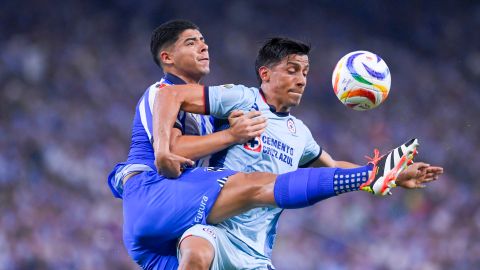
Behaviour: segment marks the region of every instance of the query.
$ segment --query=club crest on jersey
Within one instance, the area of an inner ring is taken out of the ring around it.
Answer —
[[[234,85],[232,84],[225,84],[223,85],[220,86],[227,89],[230,89],[234,87]]]
[[[216,239],[216,235],[212,229],[207,227],[203,227],[202,230],[209,234],[215,239]]]
[[[260,139],[260,137],[256,137],[252,139],[244,144],[243,147],[247,150],[255,152],[260,152],[262,148],[262,143]]]
[[[168,85],[169,84],[162,83],[158,83],[154,86],[157,88],[162,88]]]
[[[291,118],[290,117],[287,121],[287,127],[289,131],[293,134],[297,133],[296,132],[296,127],[293,119]]]

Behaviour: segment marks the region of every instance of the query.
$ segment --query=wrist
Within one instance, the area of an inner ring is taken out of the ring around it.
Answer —
[[[224,137],[227,144],[233,144],[237,143],[236,137],[232,129],[233,128],[229,128],[223,131],[225,136]]]
[[[154,142],[153,147],[154,145],[154,151],[156,156],[159,156],[164,155],[170,153],[170,149],[169,144],[167,144],[160,142]]]

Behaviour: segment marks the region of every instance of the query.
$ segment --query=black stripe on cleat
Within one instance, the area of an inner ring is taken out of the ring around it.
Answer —
[[[398,150],[398,151],[400,158],[403,156],[402,146],[401,146],[397,148]]]
[[[409,145],[413,144],[413,142],[417,139],[414,138],[410,140],[404,144],[406,147],[411,146]]]
[[[397,149],[395,149],[389,154],[391,155],[390,162],[390,168],[389,168],[390,170],[394,168],[395,166],[395,152],[393,152]]]

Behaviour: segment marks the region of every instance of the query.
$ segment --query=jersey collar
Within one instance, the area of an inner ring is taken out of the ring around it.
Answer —
[[[264,101],[269,107],[271,112],[280,117],[285,117],[290,115],[290,113],[288,112],[277,112],[275,106],[268,103],[265,97],[265,95],[262,89],[260,87],[259,91],[261,95],[261,96]]]
[[[186,82],[179,77],[173,74],[169,73],[165,73],[164,77],[163,78],[166,83],[176,85],[186,84]]]

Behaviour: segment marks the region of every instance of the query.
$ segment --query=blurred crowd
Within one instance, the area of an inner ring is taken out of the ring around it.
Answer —
[[[123,248],[121,201],[112,197],[106,183],[106,177],[114,165],[126,158],[130,140],[130,127],[137,101],[145,89],[163,75],[150,58],[149,47],[150,32],[167,19],[184,18],[192,20],[199,25],[210,47],[211,73],[203,83],[208,84],[239,83],[255,86],[254,59],[260,44],[267,37],[282,35],[307,41],[314,47],[310,57],[311,69],[306,93],[301,105],[292,112],[310,127],[319,144],[337,159],[365,163],[364,157],[377,147],[384,151],[412,137],[419,137],[421,145],[419,159],[446,168],[442,178],[423,190],[407,191],[395,189],[393,196],[378,199],[360,191],[330,199],[311,208],[295,211],[286,211],[281,219],[273,260],[278,269],[476,269],[480,264],[480,186],[478,181],[480,157],[475,151],[480,147],[480,126],[477,117],[480,113],[480,38],[477,32],[480,27],[480,4],[473,1],[440,1],[386,3],[382,1],[233,1],[105,1],[7,1],[0,8],[0,175],[0,269],[137,269]],[[373,51],[384,58],[392,72],[392,88],[388,100],[378,108],[367,112],[356,112],[346,108],[337,101],[331,88],[331,73],[337,60],[350,51],[361,49]]]

